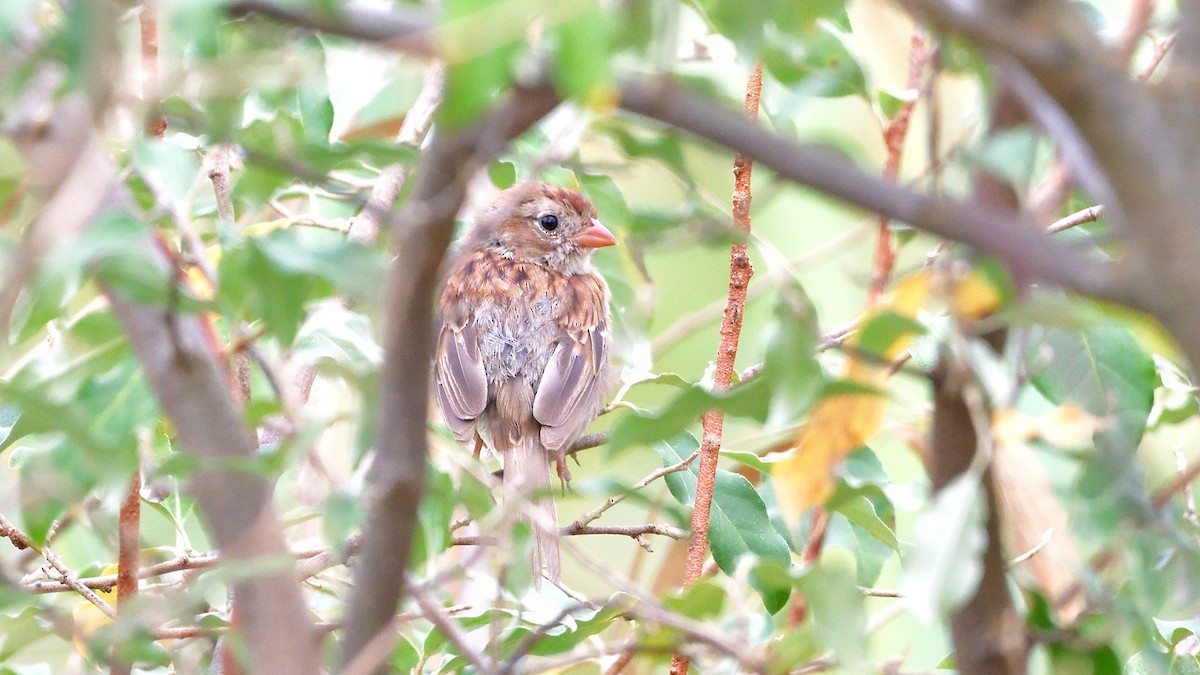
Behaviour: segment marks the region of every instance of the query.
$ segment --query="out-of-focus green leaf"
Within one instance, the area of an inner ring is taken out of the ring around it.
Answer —
[[[810,610],[816,635],[834,653],[839,666],[847,672],[856,672],[865,665],[867,651],[866,626],[866,614],[863,604],[863,596],[856,582],[854,558],[849,552],[839,548],[825,548],[817,564],[802,580],[801,587]]]
[[[170,5],[169,24],[174,40],[181,48],[202,58],[211,59],[219,53],[220,38],[219,27],[226,19],[223,0],[181,0]]]
[[[762,375],[772,391],[767,426],[774,429],[788,427],[795,424],[811,407],[826,384],[821,366],[817,359],[818,334],[815,309],[803,288],[796,284],[788,284],[781,289],[780,301],[775,309],[775,319],[769,333]]]
[[[372,324],[369,318],[346,308],[340,301],[320,301],[313,305],[305,322],[299,330],[292,358],[301,363],[320,364],[331,363],[339,370],[360,378],[378,371],[383,355]]]
[[[870,94],[862,67],[846,46],[841,36],[830,26],[824,24],[817,26],[803,41],[783,37],[769,40],[762,54],[764,68],[793,94],[803,96],[837,97],[858,95],[869,99]]]
[[[834,494],[826,503],[826,509],[842,514],[850,522],[893,550],[899,553],[899,543],[892,528],[879,514],[874,503],[866,494],[871,493],[876,500],[886,501],[886,497],[878,487],[872,486],[857,489],[851,488],[840,480]]]
[[[1180,424],[1200,414],[1200,403],[1197,399],[1195,390],[1189,375],[1174,363],[1158,355],[1153,355],[1159,379],[1159,385],[1155,391],[1154,401],[1147,427],[1153,429],[1165,424]]]
[[[512,186],[516,181],[517,177],[516,168],[513,163],[504,161],[497,161],[490,164],[488,170],[489,178],[494,186],[502,190]]]
[[[728,597],[724,588],[710,577],[701,580],[691,586],[677,591],[663,598],[662,603],[668,609],[691,619],[698,620],[712,619],[722,614]]]
[[[322,510],[322,533],[326,541],[334,543],[342,542],[352,533],[360,529],[365,518],[365,511],[362,503],[351,495],[343,492],[332,492],[325,500]]]
[[[30,338],[51,320],[62,316],[70,298],[78,292],[81,282],[82,268],[66,269],[62,268],[51,270],[44,268],[26,286],[14,307],[10,328],[13,343],[20,343]]]
[[[453,500],[454,491],[451,477],[436,467],[427,467],[425,495],[420,505],[417,532],[413,539],[413,546],[409,564],[412,569],[421,569],[421,565],[438,561],[437,556],[450,545],[450,524],[453,511],[458,505]],[[433,569],[429,573],[435,573],[439,570]]]
[[[931,624],[951,614],[965,602],[976,589],[982,574],[982,555],[987,543],[984,521],[986,515],[978,477],[968,472],[955,478],[935,495],[933,502],[918,520],[913,548],[906,562],[902,587],[913,614]]]
[[[415,645],[411,642],[403,635],[397,635],[396,645],[393,649],[389,664],[393,672],[414,672],[420,661],[420,654]]]
[[[510,82],[510,66],[516,53],[516,47],[509,42],[477,55],[477,45],[465,43],[471,38],[463,32],[447,31],[443,35],[442,50],[450,56],[442,105],[438,108],[437,119],[448,128],[459,128],[477,118],[491,103],[496,94]],[[451,0],[445,4],[445,20],[448,25],[456,21],[471,22],[473,15],[487,11],[499,4],[496,0]],[[495,29],[513,31],[514,26],[506,25]],[[514,34],[511,39],[518,39],[520,35]]]
[[[855,558],[857,582],[860,586],[869,587],[876,583],[886,563],[896,555],[895,550],[880,541],[873,533],[851,521],[847,516],[839,512],[834,512],[830,515],[825,536],[825,547],[841,547],[851,552]]]
[[[741,48],[747,50],[751,56],[763,42],[763,28],[771,17],[773,1],[767,0],[761,2],[743,3],[736,0],[697,0],[695,4],[701,9],[717,31],[726,36]]]
[[[627,611],[627,602],[620,600],[614,603],[611,602],[592,610],[583,609],[563,617],[559,625],[544,632],[527,653],[537,656],[550,656],[567,652],[608,628],[613,621]],[[537,630],[536,626],[518,626],[504,638],[505,652],[509,652],[519,645]]]
[[[612,16],[597,9],[561,23],[554,32],[558,40],[557,58],[555,62],[555,81],[564,95],[590,106],[608,107],[615,101],[616,93],[609,64],[614,28]]]
[[[988,136],[981,147],[974,153],[974,159],[990,172],[1000,177],[1012,185],[1023,185],[1028,182],[1036,164],[1040,140],[1040,136],[1030,127],[1018,127],[997,132]]]
[[[682,147],[683,140],[677,133],[667,130],[656,130],[632,129],[627,125],[599,121],[596,128],[597,132],[609,135],[621,148],[624,153],[631,158],[655,160],[674,172],[678,177],[689,183],[693,180],[688,170]]]
[[[136,142],[133,148],[132,156],[135,167],[142,173],[146,180],[155,182],[162,187],[175,204],[181,204],[187,199],[200,168],[200,161],[195,151],[183,148],[173,143],[161,139],[147,138]]]
[[[879,358],[884,358],[894,344],[903,339],[922,334],[925,329],[921,323],[894,311],[888,310],[873,315],[859,328],[856,348],[865,354]]]
[[[43,610],[35,604],[28,604],[15,613],[0,612],[0,661],[4,661],[47,636],[53,634],[52,626],[44,618],[45,614]]]
[[[245,307],[253,317],[261,318],[286,345],[292,342],[305,315],[307,302],[332,295],[335,290],[366,304],[377,301],[383,278],[383,263],[379,252],[348,240],[338,233],[308,228],[275,230],[265,237],[246,237],[238,245],[226,248],[218,270],[220,298],[236,307]]]
[[[1123,675],[1200,675],[1200,663],[1195,655],[1187,654],[1166,653],[1148,649],[1137,652],[1125,663],[1123,669],[1111,649],[1101,649],[1094,653],[1094,662],[1098,666],[1104,666],[1091,671],[1097,673],[1123,673]],[[1111,666],[1115,660],[1116,670]],[[1056,666],[1060,660],[1055,659]]]
[[[1142,347],[1131,331],[1122,325],[1098,325],[1081,332],[1047,329],[1032,343],[1037,346],[1032,357],[1042,365],[1033,382],[1039,391],[1054,404],[1072,403],[1105,420],[1106,424],[1094,437],[1099,462],[1089,463],[1089,471],[1102,473],[1095,477],[1105,484],[1102,491],[1106,501],[1123,504],[1129,515],[1149,517],[1140,466],[1133,457],[1142,436],[1152,407],[1157,376],[1153,359]],[[1049,363],[1044,362],[1044,354],[1049,354]],[[1089,479],[1086,471],[1081,480]]]

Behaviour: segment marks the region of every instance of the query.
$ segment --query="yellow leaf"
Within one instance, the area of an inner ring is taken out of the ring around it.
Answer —
[[[890,302],[885,303],[885,308],[911,318],[915,318],[920,309],[924,306],[929,290],[931,279],[930,270],[921,270],[900,280],[894,285]]]
[[[825,397],[816,404],[808,422],[797,435],[794,447],[787,457],[775,464],[771,472],[783,515],[794,528],[806,510],[824,502],[833,492],[835,470],[847,455],[868,442],[881,427],[885,397],[877,392],[855,392]]]
[[[249,237],[255,237],[262,236],[279,229],[283,229],[287,227],[291,224],[292,220],[288,218],[282,218],[270,221],[265,221],[251,224],[242,229],[242,234]]]
[[[789,524],[795,526],[806,511],[828,499],[835,487],[835,472],[847,455],[868,443],[881,428],[886,398],[880,390],[885,381],[885,371],[877,365],[869,364],[852,351],[845,364],[842,380],[862,386],[865,390],[837,394],[823,398],[814,406],[807,423],[798,433],[790,451],[772,467],[771,473],[782,512]],[[921,270],[896,282],[889,298],[871,309],[860,321],[860,327],[883,312],[891,312],[915,320],[929,294],[931,276],[928,270]],[[911,334],[894,341],[888,348],[885,358],[894,359],[910,345]],[[847,344],[854,346],[856,341],[853,335]]]
[[[1061,447],[1075,447],[1084,443],[1103,426],[1103,421],[1074,404],[1064,404],[1045,415],[1034,417],[1008,408],[995,411],[993,415],[993,436],[1001,446],[1019,445],[1035,438],[1041,438],[1054,445]]]
[[[215,296],[215,290],[202,270],[199,266],[195,265],[188,268],[186,275],[188,286],[196,297],[204,301],[212,300]],[[215,270],[218,266],[222,256],[222,248],[218,245],[212,245],[205,250],[205,258],[209,264],[209,268]]]
[[[980,319],[993,313],[1000,306],[1002,297],[998,289],[989,281],[985,275],[974,269],[954,285],[951,300],[953,311],[958,317],[968,319]]]

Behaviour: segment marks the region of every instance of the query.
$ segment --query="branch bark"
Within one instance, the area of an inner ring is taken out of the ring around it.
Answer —
[[[723,431],[724,411],[712,410],[705,413],[702,420],[702,438],[700,446],[700,462],[691,522],[691,533],[685,567],[684,586],[692,586],[701,576],[708,551],[708,527]],[[714,390],[728,389],[732,380],[749,283],[754,271],[744,240],[731,245],[729,290],[722,323],[714,376]],[[735,181],[732,211],[733,220],[743,235],[748,237],[751,229],[752,175],[753,161],[739,152],[735,157],[733,170]],[[762,85],[762,63],[755,65],[747,82],[743,113],[752,123],[757,121]],[[688,658],[680,651],[674,655],[670,669],[671,675],[683,675],[689,670]]]
[[[934,198],[866,173],[819,146],[797,143],[768,131],[727,110],[664,81],[648,83],[627,80],[621,87],[621,106],[628,111],[663,122],[738,151],[788,180],[810,186],[837,198],[907,223],[929,233],[967,244],[1002,259],[1020,282],[1038,281],[1059,285],[1093,296],[1127,303],[1132,300],[1130,290],[1113,267],[1079,253],[1063,243],[1054,241],[1031,222],[1015,214],[994,211],[984,206]]]
[[[950,622],[957,668],[965,675],[1017,675],[1025,672],[1028,648],[1023,620],[1017,612],[1010,596],[994,470],[987,468],[981,475],[987,510],[985,526],[987,542],[983,555],[983,572],[977,588],[968,602],[955,613]],[[928,459],[928,469],[935,491],[940,491],[956,478],[968,471],[980,452],[979,439],[991,436],[991,428],[979,428],[991,417],[988,410],[973,414],[966,390],[972,376],[966,372],[967,365],[956,361],[950,354],[943,354],[933,376],[933,418]],[[978,202],[991,209],[1017,211],[1018,199],[1012,188],[991,173],[983,172],[975,177],[974,191]],[[994,106],[991,132],[1016,126],[1026,119],[1011,92],[1001,88]],[[984,339],[997,351],[1003,351],[1008,332],[1002,329],[987,334]],[[976,400],[976,405],[983,407],[985,403]]]
[[[208,328],[200,317],[164,313],[163,309],[137,304],[106,288],[111,305],[145,371],[161,407],[173,423],[181,449],[200,458],[204,468],[209,462],[250,458],[257,447],[252,434],[246,427],[226,385],[226,378]],[[49,194],[62,193],[67,184],[61,182],[86,167],[90,182],[85,191],[94,197],[58,214],[69,220],[56,222],[57,227],[81,229],[101,215],[128,211],[131,201],[120,186],[115,169],[96,138],[89,107],[76,97],[62,103],[53,114],[53,130],[32,129],[18,137],[18,146],[33,172],[44,168],[38,178]],[[195,473],[190,487],[225,559],[246,561],[270,557],[287,562],[280,524],[269,501],[270,487],[262,477],[243,472],[202,468]],[[296,579],[285,564],[271,572],[234,584],[246,605],[242,619],[253,660],[284,672],[317,673],[317,640]],[[170,267],[150,236],[143,242],[149,256],[171,278]],[[44,209],[41,219],[52,215]]]

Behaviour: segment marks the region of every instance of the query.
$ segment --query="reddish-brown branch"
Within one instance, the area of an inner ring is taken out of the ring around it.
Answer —
[[[684,584],[689,587],[701,577],[708,549],[707,531],[723,431],[723,412],[714,409],[703,416],[699,473],[691,524],[692,533],[685,568]],[[732,379],[749,283],[754,271],[744,242],[738,241],[731,246],[729,291],[721,328],[714,378],[714,387],[718,389],[729,388]],[[752,199],[751,179],[753,163],[751,159],[738,152],[735,158],[733,171],[735,182],[732,204],[732,216],[737,227],[748,237],[751,227],[750,211]],[[754,67],[747,83],[744,109],[746,116],[753,121],[757,120],[762,84],[762,67],[760,63]],[[688,660],[681,652],[672,657],[671,675],[682,675],[688,671]]]
[[[117,606],[119,614],[126,613],[138,591],[140,544],[140,493],[142,484],[140,470],[135,468],[119,511],[118,540]],[[113,675],[131,672],[130,664],[119,663],[112,668]]]
[[[139,458],[138,465],[134,469],[119,511],[118,528],[118,560],[117,605],[119,613],[128,613],[130,605],[138,591],[140,556],[140,493],[142,485]],[[140,33],[143,79],[143,95],[147,108],[145,131],[151,137],[162,138],[166,129],[166,121],[159,104],[158,51],[158,25],[156,0],[142,0],[140,20]],[[132,669],[131,664],[115,658],[110,671],[111,675],[128,675]]]
[[[813,509],[810,525],[809,535],[801,555],[802,561],[807,564],[813,563],[820,554],[825,538],[829,522],[829,514],[824,508],[818,507]],[[807,614],[807,602],[803,595],[794,594],[788,622],[793,626],[798,626],[804,622]]]
[[[888,180],[894,181],[898,178],[903,155],[904,146],[913,112],[919,99],[916,95],[904,103],[884,128],[883,135],[887,153],[883,175]],[[868,302],[873,304],[881,298],[888,282],[895,260],[895,252],[891,237],[890,218],[882,213],[878,220],[878,234],[868,292]],[[906,85],[907,92],[916,92],[921,89],[922,77],[931,54],[926,41],[919,28],[915,28],[911,39],[909,69]]]
[[[157,4],[156,0],[143,0],[140,21],[140,31],[143,74],[143,96],[148,108],[145,125],[146,134],[160,139],[166,131],[167,123],[158,100],[159,92],[158,61],[158,35]]]

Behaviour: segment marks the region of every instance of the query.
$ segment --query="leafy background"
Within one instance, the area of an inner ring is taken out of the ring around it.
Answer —
[[[405,253],[348,241],[343,233],[385,165],[419,166],[419,151],[391,141],[431,70],[425,61],[354,40],[310,33],[262,17],[234,20],[219,0],[183,0],[159,6],[163,139],[141,133],[137,10],[132,3],[114,3],[108,16],[86,3],[10,0],[0,10],[0,35],[14,59],[1,70],[4,102],[14,106],[48,63],[62,67],[64,90],[84,89],[98,68],[109,74],[112,101],[101,121],[105,141],[145,219],[106,218],[75,238],[60,236],[24,283],[12,311],[0,382],[0,511],[38,543],[46,542],[81,577],[112,571],[121,492],[135,466],[143,467],[142,540],[148,561],[213,547],[181,482],[198,466],[173,446],[173,435],[96,283],[169,311],[206,312],[223,345],[252,335],[268,368],[252,365],[245,416],[264,442],[244,469],[271,477],[293,549],[337,548],[363,525],[365,481],[382,353],[378,338],[387,265],[404,264]],[[906,321],[881,321],[875,339],[882,355],[916,329],[912,362],[883,383],[887,406],[846,462],[802,459],[800,470],[818,476],[835,469],[824,552],[803,561],[812,514],[775,497],[792,484],[769,478],[778,466],[761,458],[810,422],[819,401],[834,401],[853,352],[817,349],[817,337],[867,313],[875,218],[758,170],[755,174],[751,256],[756,268],[737,361],[738,370],[766,361],[767,375],[719,403],[729,411],[710,536],[717,573],[680,592],[684,540],[581,536],[569,543],[679,614],[727,632],[769,656],[774,672],[826,658],[850,672],[899,658],[907,671],[952,665],[945,621],[976,584],[982,522],[976,485],[965,482],[932,498],[921,456],[931,408],[923,372],[946,343],[963,348],[988,399],[1028,423],[1003,439],[1028,451],[1048,479],[1040,493],[1069,524],[1076,567],[1068,573],[1107,601],[1075,623],[1047,608],[1045,574],[1016,567],[1024,614],[1035,629],[1069,635],[1034,647],[1035,671],[1096,672],[1200,669],[1181,644],[1194,631],[1195,523],[1177,503],[1159,516],[1147,488],[1169,479],[1196,437],[1196,404],[1180,358],[1146,317],[1046,291],[1015,301],[1002,277],[972,290],[931,290]],[[623,245],[595,256],[614,290],[625,402],[594,427],[611,433],[609,444],[581,453],[571,489],[557,499],[564,524],[695,449],[699,417],[715,400],[704,392],[728,281],[730,154],[666,128],[613,110],[615,76],[668,73],[706,95],[737,105],[752,63],[765,64],[761,118],[767,127],[881,169],[887,155],[880,128],[905,99],[912,21],[894,6],[871,0],[802,3],[640,0],[618,3],[446,0],[434,41],[451,63],[435,134],[471,122],[523,73],[546,63],[560,92],[572,101],[502,153],[474,183],[474,205],[518,179],[540,178],[585,189]],[[150,582],[135,620],[110,626],[75,594],[31,595],[0,586],[0,667],[14,673],[96,669],[110,645],[150,672],[205,667],[213,640],[229,620],[223,582],[236,568]],[[465,630],[487,637],[501,658],[571,600],[551,589],[531,590],[520,569],[487,564],[462,572],[463,547],[451,547],[451,522],[466,517],[497,527],[489,476],[435,419],[427,495],[411,568],[417,579],[452,573],[439,598]],[[986,138],[988,77],[969,46],[946,40],[938,82],[938,189],[962,195],[974,170],[992,169],[1024,190],[1037,183],[1053,156],[1052,144],[1026,129]],[[625,621],[626,590],[568,554],[564,580],[596,603],[535,643],[530,656],[552,659],[633,638],[643,647],[634,668],[659,669],[684,637],[664,624]],[[604,516],[605,524],[660,522],[686,529],[696,465],[639,490]],[[16,269],[36,208],[16,146],[0,140],[0,203],[6,203],[0,241],[8,270]],[[988,302],[1022,347],[997,356],[979,353],[945,314],[957,293]],[[406,625],[390,662],[397,670],[453,671],[467,666],[439,630],[419,619]],[[194,259],[190,285],[178,292],[135,243],[148,227],[204,261],[217,278],[210,287]],[[901,180],[931,187],[927,101],[921,101],[905,145]],[[234,147],[233,224],[219,220],[205,154],[222,141]],[[348,573],[338,567],[309,579],[305,596],[321,621],[336,622],[343,607]],[[287,409],[266,377],[288,377],[316,365],[318,378],[294,428],[273,429]],[[897,281],[915,276],[938,242],[898,224]],[[202,637],[163,644],[130,627],[171,623],[212,629]],[[1127,9],[1116,2],[1087,4],[1098,33],[1116,33]],[[9,547],[0,557],[7,577],[39,576],[36,557]],[[43,614],[53,608],[79,627],[73,643]],[[1106,572],[1084,573],[1081,562],[1107,552],[1117,560]],[[705,654],[701,672],[732,671],[729,655]],[[1103,221],[1066,234],[1093,248]],[[116,40],[111,63],[95,63],[102,39]],[[900,589],[906,600],[865,595],[861,589]],[[312,0],[291,7],[326,12],[340,3]],[[582,659],[570,672],[601,672],[600,659]],[[490,605],[498,572],[509,589]],[[1088,205],[1078,195],[1063,213]]]

